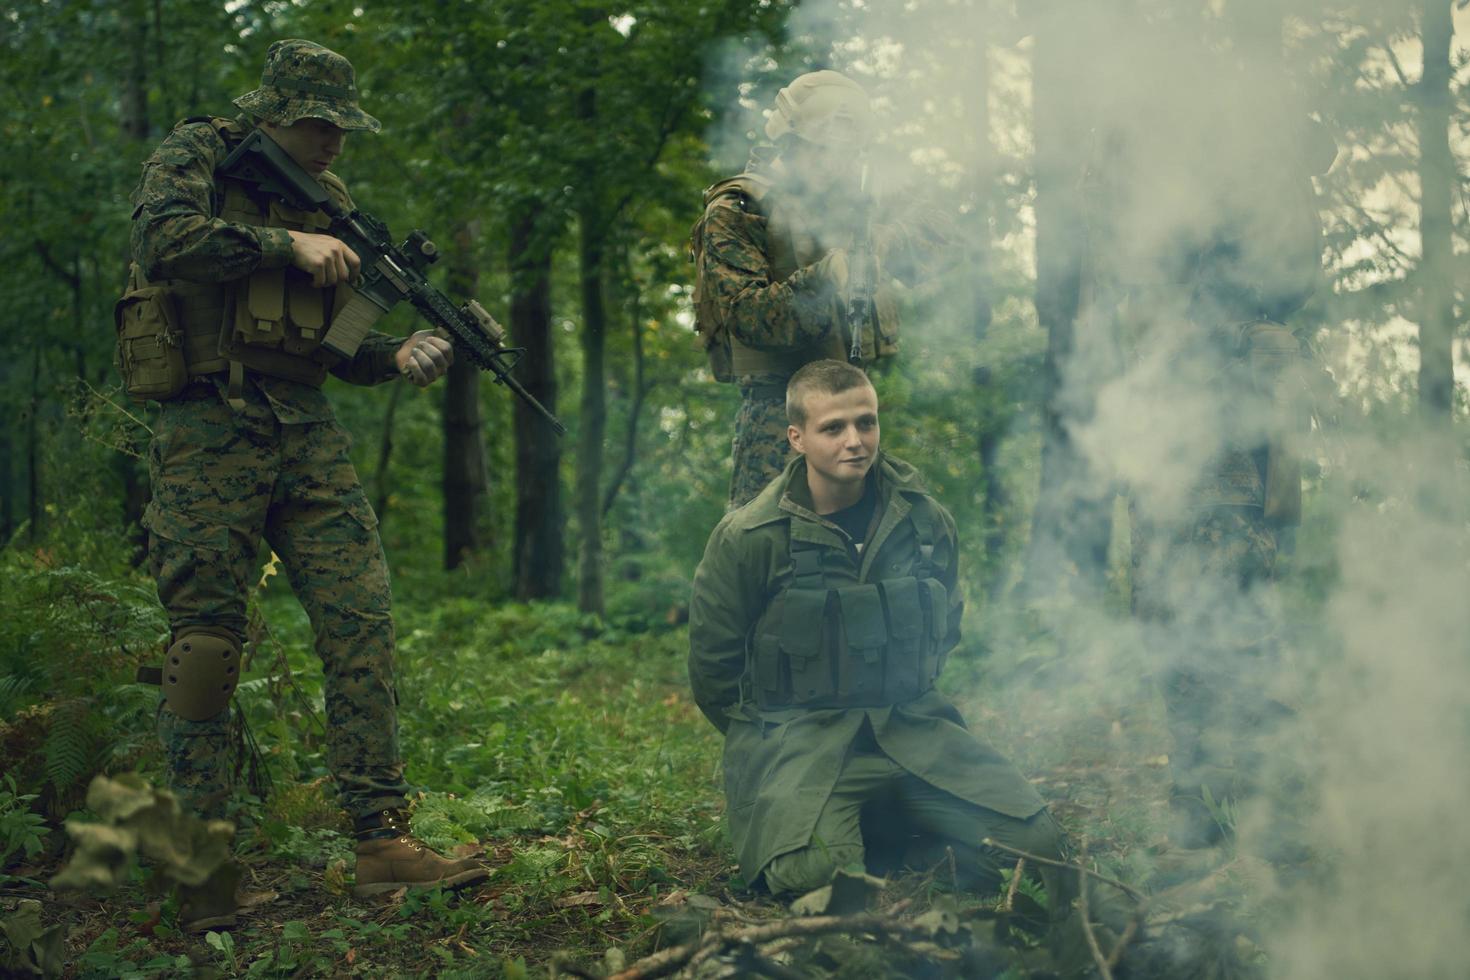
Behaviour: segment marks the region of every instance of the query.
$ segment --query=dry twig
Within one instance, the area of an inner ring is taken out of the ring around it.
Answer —
[[[776,920],[769,924],[730,931],[713,929],[698,941],[659,951],[632,964],[607,980],[647,980],[672,974],[686,967],[692,967],[732,946],[741,945],[759,946],[773,940],[818,935],[836,932],[867,933],[923,939],[930,938],[924,928],[898,919],[889,914],[865,913],[851,916],[822,916]]]
[[[998,911],[1004,914],[1009,914],[1013,911],[1015,898],[1017,894],[1020,882],[1025,870],[1026,858],[1018,858],[1003,902]]]
[[[985,846],[994,848],[1009,854],[1041,864],[1066,870],[1079,871],[1087,875],[1122,891],[1140,905],[1146,901],[1146,896],[1135,888],[1120,881],[1074,863],[1047,858],[1003,844],[991,838],[984,838],[981,843]]]
[[[1083,933],[1094,962],[1103,980],[1113,980],[1111,970],[1100,949],[1090,918],[1087,871],[1082,865],[1077,864],[1079,893],[1076,904]],[[1085,860],[1086,850],[1084,841],[1080,859]]]

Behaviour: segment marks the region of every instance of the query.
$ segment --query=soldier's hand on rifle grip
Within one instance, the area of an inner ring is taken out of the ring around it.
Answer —
[[[422,330],[414,333],[401,345],[395,356],[400,372],[417,386],[424,387],[432,383],[447,372],[454,359],[452,345],[430,330]]]
[[[295,267],[311,275],[314,287],[324,287],[343,282],[349,282],[357,276],[361,263],[355,251],[338,239],[329,235],[302,232],[291,230],[290,234],[292,242],[292,262]]]

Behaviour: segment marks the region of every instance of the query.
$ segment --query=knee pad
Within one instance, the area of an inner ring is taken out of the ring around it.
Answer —
[[[167,651],[160,678],[163,695],[170,709],[181,718],[191,721],[201,721],[212,717],[225,710],[238,685],[241,665],[241,646],[232,634],[225,630],[194,627],[179,635]]]

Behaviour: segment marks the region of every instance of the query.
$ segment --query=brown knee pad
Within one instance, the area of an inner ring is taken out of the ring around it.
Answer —
[[[187,627],[175,640],[166,653],[161,675],[162,692],[170,710],[187,721],[200,721],[213,717],[226,708],[238,685],[241,663],[241,645],[228,630],[206,627]]]

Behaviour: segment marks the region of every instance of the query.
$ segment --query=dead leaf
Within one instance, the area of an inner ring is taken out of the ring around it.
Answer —
[[[599,906],[605,904],[597,892],[586,891],[570,895],[561,896],[554,900],[553,905],[561,908]]]

